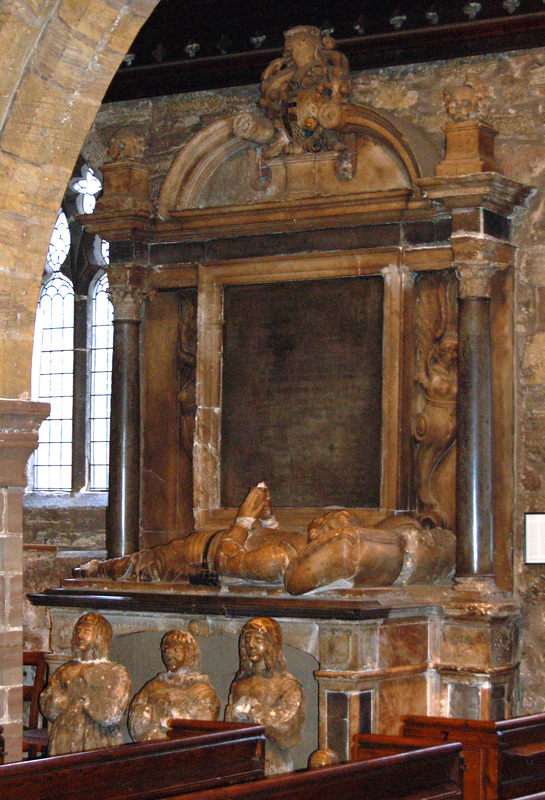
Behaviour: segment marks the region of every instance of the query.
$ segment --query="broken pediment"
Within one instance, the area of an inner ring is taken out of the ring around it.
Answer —
[[[305,199],[343,197],[400,191],[419,194],[415,182],[418,178],[431,175],[439,159],[428,139],[406,123],[398,126],[388,118],[365,106],[346,104],[343,108],[342,131],[346,149],[341,151],[329,150],[288,154],[282,153],[270,158],[264,158],[262,146],[234,135],[237,117],[230,117],[213,123],[195,136],[175,160],[166,177],[160,195],[158,208],[161,219],[176,218],[184,210],[218,207],[251,205]]]
[[[440,157],[429,141],[409,124],[350,101],[350,75],[346,57],[336,50],[334,41],[312,26],[298,26],[285,33],[286,44],[282,57],[272,62],[263,74],[257,108],[212,123],[193,138],[174,161],[164,181],[158,204],[161,219],[175,218],[187,210],[287,202],[294,200],[356,196],[401,191],[418,194],[417,179],[432,175]]]

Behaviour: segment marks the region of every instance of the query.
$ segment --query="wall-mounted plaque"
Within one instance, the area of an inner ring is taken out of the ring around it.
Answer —
[[[272,488],[275,505],[286,507],[320,507],[325,506],[380,507],[383,337],[383,278],[379,275],[371,276],[224,286],[224,329],[222,381],[221,506],[236,507],[251,485],[265,479]]]

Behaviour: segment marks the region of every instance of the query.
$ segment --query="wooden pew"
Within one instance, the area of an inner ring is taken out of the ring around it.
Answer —
[[[133,798],[140,800],[154,800],[189,791],[262,778],[264,774],[264,729],[260,726],[252,726],[229,723],[207,723],[204,729],[189,722],[188,730],[174,738],[164,741],[132,744],[80,753],[14,763],[0,766],[0,797],[4,800],[118,800]]]
[[[275,776],[247,784],[241,784],[171,797],[170,800],[462,800],[461,749],[460,744],[447,744],[367,761],[355,762]]]
[[[466,771],[464,777],[464,800],[509,800],[533,793],[545,791],[545,713],[494,722],[419,716],[407,716],[403,718],[402,736],[423,738],[437,742],[462,742]]]

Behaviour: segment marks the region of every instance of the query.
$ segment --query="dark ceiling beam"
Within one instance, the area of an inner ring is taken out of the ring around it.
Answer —
[[[337,40],[337,47],[348,56],[352,71],[406,64],[537,47],[545,45],[545,11],[535,13],[425,28]],[[281,54],[281,49],[269,49],[136,67],[124,67],[117,72],[104,98],[104,103],[259,83],[261,74],[267,65]]]

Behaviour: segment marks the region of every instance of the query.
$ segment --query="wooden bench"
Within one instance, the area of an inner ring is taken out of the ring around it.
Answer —
[[[204,729],[189,722],[188,731],[181,733],[182,726],[178,726],[178,737],[164,741],[132,744],[80,753],[20,762],[0,766],[0,797],[4,800],[113,800],[133,798],[140,800],[153,800],[189,791],[262,778],[264,774],[264,729],[260,726],[250,726],[231,723],[207,723]]]
[[[464,777],[464,797],[468,800],[507,800],[538,792],[545,791],[545,713],[495,722],[418,716],[407,716],[403,718],[402,731],[403,736],[427,741],[444,742],[462,742],[466,771]]]
[[[461,749],[460,744],[447,744],[367,761],[355,762],[275,776],[247,784],[232,785],[227,787],[171,797],[169,800],[462,800]]]
[[[527,794],[545,790],[545,713],[495,722],[420,716],[407,716],[403,718],[402,736],[383,736],[371,734],[357,736],[351,758],[362,760],[397,753],[401,753],[443,742],[458,742],[462,743],[465,766],[464,779],[464,800],[511,800]]]

